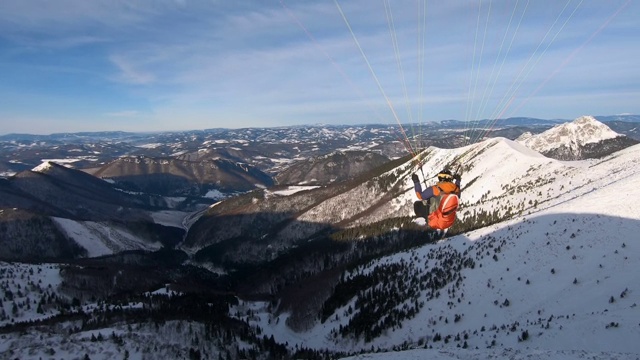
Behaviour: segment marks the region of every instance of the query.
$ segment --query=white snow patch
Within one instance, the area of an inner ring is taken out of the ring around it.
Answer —
[[[209,190],[204,196],[206,198],[217,199],[215,200],[223,199],[227,197],[227,195],[223,193],[216,189],[211,189],[213,190]]]
[[[36,172],[45,173],[54,167],[53,166],[49,161],[45,161],[47,162],[43,162],[39,165],[33,168],[32,171]]]
[[[138,145],[135,147],[149,149],[154,149],[159,147],[163,145],[162,143],[151,143],[147,144]]]
[[[274,191],[271,192],[272,194],[282,196],[288,196],[296,193],[302,191],[314,189],[320,187],[318,186],[290,186],[286,189]]]
[[[146,296],[157,295],[170,296],[168,297],[174,296],[178,296],[183,295],[183,293],[178,291],[171,290],[171,284],[166,284],[165,286],[154,291],[145,293]]]
[[[191,213],[182,211],[172,210],[163,210],[159,211],[150,212],[150,214],[156,224],[173,227],[182,228],[183,223],[183,219]]]
[[[163,246],[158,242],[150,243],[123,229],[118,229],[112,224],[102,224],[97,222],[87,221],[78,221],[69,219],[53,217],[53,219],[68,236],[85,249],[87,250],[89,257],[93,257],[112,254],[127,250],[139,250],[154,251],[158,250]]]

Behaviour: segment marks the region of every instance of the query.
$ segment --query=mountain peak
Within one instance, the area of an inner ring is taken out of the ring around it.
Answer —
[[[563,148],[563,153],[571,153],[576,158],[581,158],[582,149],[589,144],[595,144],[622,136],[612,130],[607,126],[592,116],[581,116],[573,121],[558,125],[546,131],[536,135],[524,134],[517,139],[516,141],[532,149],[541,153],[546,154],[553,152],[560,148]]]
[[[39,165],[33,168],[31,171],[36,172],[42,173],[46,173],[52,169],[55,166],[54,163],[53,163],[49,161],[44,161]]]
[[[86,175],[83,171],[74,168],[57,162],[53,160],[44,160],[41,164],[29,170],[21,172],[24,176],[30,176],[27,174],[44,174],[52,176],[76,176],[71,174],[80,174],[81,176]]]
[[[574,120],[573,123],[581,125],[583,124],[587,124],[587,125],[596,123],[600,123],[595,117],[588,115],[584,115],[586,116],[582,116]]]
[[[604,140],[615,138],[622,135],[615,132],[592,116],[581,116],[570,123],[561,125],[560,126],[566,125],[567,128],[574,133],[576,139],[580,145],[597,142]]]

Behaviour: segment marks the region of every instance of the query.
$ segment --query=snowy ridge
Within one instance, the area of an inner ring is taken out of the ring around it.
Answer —
[[[255,323],[278,341],[321,349],[330,348],[349,352],[381,349],[434,347],[433,349],[402,353],[366,354],[353,359],[403,359],[407,358],[472,359],[504,356],[515,359],[535,358],[600,359],[637,359],[640,354],[640,312],[640,272],[640,243],[637,236],[640,231],[640,193],[636,184],[640,182],[640,144],[601,159],[566,162],[547,158],[515,142],[505,139],[494,139],[454,150],[431,149],[423,168],[425,174],[431,174],[460,158],[464,166],[461,218],[480,212],[506,212],[512,214],[509,220],[453,237],[434,245],[429,245],[381,258],[344,274],[345,278],[371,273],[376,269],[401,268],[403,281],[381,281],[372,287],[358,292],[347,304],[336,309],[324,323],[319,321],[307,331],[295,332],[287,326],[288,313],[273,314],[268,303],[244,302],[229,312]],[[360,312],[374,300],[362,300],[366,294],[396,289],[418,288],[419,296],[397,305],[396,309],[417,309],[416,314],[370,340],[340,334]],[[451,273],[456,275],[435,293],[410,279],[424,279],[429,273],[447,271],[447,258],[456,263],[473,264]],[[407,191],[393,200],[387,211],[409,214],[414,197],[409,175],[416,170],[403,168]],[[622,203],[616,194],[625,194]],[[380,212],[369,217],[383,216]]]
[[[456,149],[447,149],[429,148],[424,156],[426,160],[422,167],[422,171],[418,171],[414,166],[402,167],[397,170],[405,183],[404,192],[392,200],[388,206],[380,208],[365,219],[361,219],[362,223],[378,221],[393,216],[412,216],[415,197],[411,175],[414,171],[422,179],[423,172],[428,179],[427,183],[433,183],[432,177],[449,164],[462,164],[462,206],[458,214],[461,218],[466,213],[497,210],[520,206],[519,204],[543,200],[538,194],[524,190],[535,185],[547,196],[554,197],[566,193],[569,189],[554,185],[555,176],[577,176],[583,168],[589,166],[587,161],[567,163],[545,157],[519,143],[503,138],[495,138],[476,144]],[[563,200],[544,197],[547,204]]]
[[[533,135],[529,133],[524,134],[515,140],[534,150],[543,153],[553,150],[561,146],[565,146],[575,152],[581,147],[587,144],[594,143],[609,139],[615,138],[622,135],[615,132],[608,127],[591,116],[582,116],[569,123],[565,123],[554,127],[538,135]]]
[[[462,206],[457,215],[462,218],[471,213],[482,211],[491,212],[496,211],[504,213],[510,208],[512,213],[517,211],[525,215],[561,205],[569,211],[589,209],[597,213],[602,213],[601,203],[573,208],[571,201],[580,201],[580,197],[591,193],[606,197],[611,194],[606,189],[620,181],[627,179],[637,179],[640,175],[640,145],[632,146],[599,160],[561,161],[545,157],[513,141],[501,137],[462,148],[450,150],[432,148],[423,168],[424,174],[436,174],[444,165],[460,160],[464,166],[462,178]],[[406,192],[393,201],[397,206],[399,215],[412,215],[412,204],[415,199],[410,178],[410,172],[406,172]],[[631,187],[624,196],[634,196],[638,191]],[[413,169],[418,175],[422,173]],[[625,201],[628,205],[634,203]]]

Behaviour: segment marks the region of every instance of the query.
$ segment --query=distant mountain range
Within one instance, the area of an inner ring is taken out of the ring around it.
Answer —
[[[345,134],[340,135],[336,134],[329,136],[335,139],[342,137],[361,134],[350,130],[365,125],[323,125],[302,125],[287,127],[259,128],[234,129],[216,128],[200,130],[173,132],[145,132],[137,133],[118,131],[63,133],[55,133],[47,135],[22,134],[16,133],[0,135],[0,141],[15,142],[59,141],[65,143],[93,143],[99,140],[108,139],[119,141],[136,141],[142,139],[157,138],[155,139],[170,138],[176,135],[180,136],[187,135],[196,137],[205,134],[217,134],[224,138],[233,136],[249,141],[273,141],[282,140],[278,133],[295,133],[302,136],[309,128],[314,129],[333,128],[345,130]],[[418,124],[412,126],[447,127],[460,127],[474,125],[487,126],[496,124],[502,126],[551,126],[571,121],[573,119],[545,119],[526,117],[514,117],[503,119],[487,119],[474,121],[444,120]],[[592,116],[602,123],[617,122],[640,123],[640,115],[626,114],[619,115],[598,115]],[[322,138],[322,133],[311,129],[309,137]],[[388,125],[369,125],[370,127],[380,129],[389,129]],[[413,124],[405,124],[409,129]]]
[[[511,118],[470,122],[451,120],[418,124],[404,124],[401,130],[398,125],[315,125],[266,128],[223,129],[154,133],[100,132],[62,133],[47,135],[12,134],[0,136],[0,176],[9,176],[34,167],[47,160],[78,169],[94,171],[124,156],[139,156],[156,159],[171,158],[188,161],[202,161],[222,159],[250,165],[273,177],[294,162],[340,152],[359,150],[374,152],[391,159],[407,155],[410,149],[431,146],[443,148],[456,148],[485,138],[504,137],[512,140],[527,132],[537,134],[566,121],[529,118]],[[634,115],[596,116],[598,120],[608,125],[612,130],[635,140],[640,140],[640,130],[636,125],[640,116]]]

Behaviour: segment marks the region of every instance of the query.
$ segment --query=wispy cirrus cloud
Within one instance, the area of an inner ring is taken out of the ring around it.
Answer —
[[[20,44],[22,48],[22,52],[31,52],[43,50],[46,51],[58,51],[76,48],[79,47],[92,46],[105,43],[112,41],[105,37],[86,35],[61,35],[57,37],[37,37],[21,35],[5,35],[5,37],[14,43]],[[20,48],[16,50],[20,53]]]
[[[415,1],[391,1],[394,23],[391,30],[383,3],[366,0],[338,1],[353,31],[352,35],[333,1],[205,1],[147,0],[135,1],[34,0],[0,2],[0,41],[0,71],[6,75],[7,93],[33,92],[45,97],[82,97],[83,111],[90,103],[102,116],[122,117],[145,126],[152,115],[165,122],[180,117],[182,126],[195,127],[213,120],[219,126],[257,123],[336,122],[394,121],[387,103],[391,103],[403,122],[421,107],[429,120],[463,118],[468,107],[471,116],[485,117],[502,110],[500,103],[514,98],[512,108],[527,112],[513,115],[548,117],[570,117],[569,112],[581,113],[578,98],[588,95],[590,109],[610,109],[612,96],[621,104],[640,82],[640,48],[634,45],[640,33],[638,22],[640,3],[618,0],[603,2],[569,2],[568,12],[560,13],[566,3],[452,0],[428,3],[424,12],[420,12]],[[608,16],[627,4],[615,20],[601,29]],[[68,112],[78,111],[82,107],[69,100]],[[419,35],[418,22],[422,13],[425,28]],[[634,105],[613,112],[634,112]],[[354,40],[354,35],[367,58],[368,65]],[[14,109],[27,114],[35,109]],[[582,46],[595,31],[598,35]],[[568,17],[577,5],[574,17]],[[512,13],[514,21],[508,26]]]
[[[138,69],[133,63],[122,56],[116,55],[111,55],[109,59],[116,67],[120,72],[113,78],[118,81],[130,84],[141,85],[150,84],[154,82],[156,78],[153,74],[148,71]]]
[[[107,116],[109,117],[124,118],[126,118],[135,117],[139,115],[141,115],[141,111],[135,110],[120,110],[122,111],[110,112],[103,114]]]

